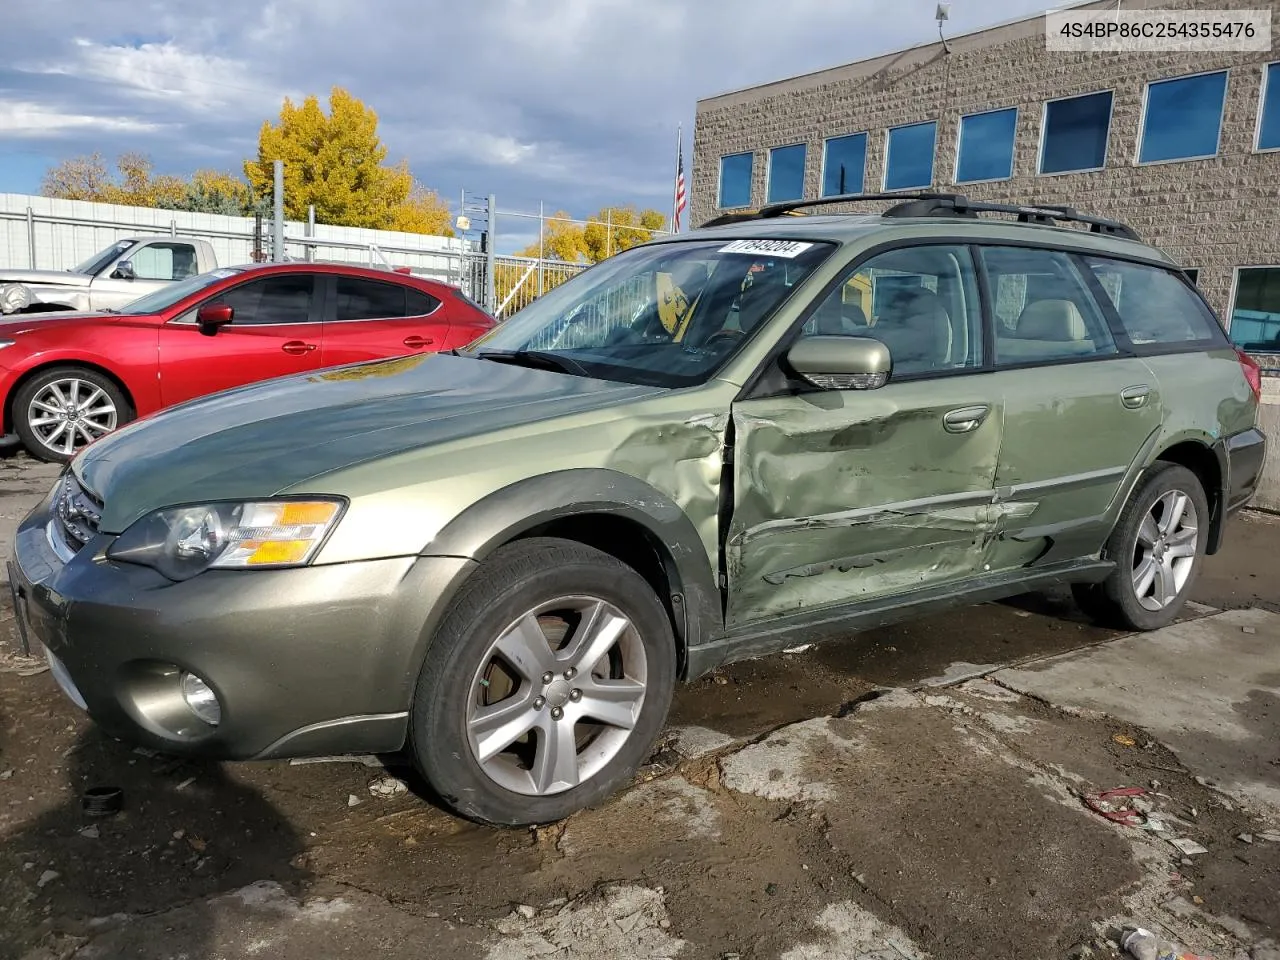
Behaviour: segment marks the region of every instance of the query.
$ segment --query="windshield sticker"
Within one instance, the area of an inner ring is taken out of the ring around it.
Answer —
[[[236,275],[239,271],[229,268],[219,268],[211,271],[211,276],[222,278],[230,277]]]
[[[812,247],[813,243],[796,241],[757,239],[735,241],[722,248],[718,252],[724,254],[766,255],[782,258],[793,258]]]

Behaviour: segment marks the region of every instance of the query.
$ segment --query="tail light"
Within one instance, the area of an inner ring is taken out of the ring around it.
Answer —
[[[1262,387],[1262,377],[1260,365],[1251,357],[1241,349],[1236,348],[1236,353],[1243,372],[1257,403],[1261,401]]]

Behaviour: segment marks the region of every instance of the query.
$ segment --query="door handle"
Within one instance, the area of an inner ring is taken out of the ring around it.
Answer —
[[[1143,384],[1126,388],[1120,392],[1120,396],[1123,406],[1129,409],[1138,409],[1145,405],[1150,395],[1150,385]]]
[[[985,405],[978,405],[950,411],[943,416],[944,429],[948,432],[958,434],[971,432],[979,427],[985,420],[989,412],[989,407]]]
[[[420,349],[424,347],[432,345],[435,339],[413,335],[402,340],[404,345],[412,349]]]
[[[285,352],[294,355],[302,355],[310,352],[316,349],[317,345],[295,340],[282,344],[281,349]]]

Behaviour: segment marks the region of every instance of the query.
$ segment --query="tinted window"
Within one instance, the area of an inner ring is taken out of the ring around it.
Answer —
[[[1158,268],[1087,256],[1086,261],[1110,299],[1131,342],[1136,346],[1185,343],[1217,339],[1218,329],[1217,322],[1198,296],[1174,273]]]
[[[438,307],[440,302],[437,298],[416,289],[406,288],[406,315],[413,317],[426,315],[431,313]]]
[[[770,151],[767,202],[777,202],[803,198],[806,149],[804,143],[790,146],[775,148]]]
[[[1198,278],[1199,270],[1196,268],[1188,268],[1183,271],[1193,283],[1198,285]]]
[[[217,297],[214,302],[224,303],[233,307],[233,323],[240,326],[255,325],[305,323],[310,321],[314,284],[313,274],[285,274],[251,281],[228,291]]]
[[[1049,102],[1046,106],[1039,168],[1041,173],[1052,173],[1098,169],[1105,165],[1113,93],[1108,91]]]
[[[1269,64],[1264,72],[1257,147],[1261,149],[1280,149],[1280,64]]]
[[[1217,154],[1228,75],[1224,72],[1164,81],[1148,85],[1139,161],[1143,163],[1212,156]]]
[[[824,151],[822,197],[863,192],[867,144],[867,134],[861,133],[825,140]]]
[[[996,361],[998,365],[1023,364],[1110,355],[1118,352],[1104,319],[1067,254],[1054,251],[1007,247],[987,247],[981,253],[994,303]]]
[[[1235,297],[1229,329],[1230,338],[1235,344],[1254,352],[1280,352],[1280,267],[1248,267],[1238,269]]]
[[[191,244],[159,242],[147,244],[133,251],[128,257],[137,279],[169,281],[186,279],[195,276],[198,271],[195,249]]]
[[[1017,116],[1016,107],[963,117],[960,126],[956,181],[961,182],[1006,179],[1012,176],[1014,144]]]
[[[402,317],[406,315],[405,287],[397,285],[340,276],[336,285],[337,300],[334,318],[339,321]]]
[[[931,186],[933,179],[933,161],[936,137],[936,122],[927,122],[892,128],[888,131],[884,189],[889,190],[906,189]]]
[[[728,208],[749,206],[751,202],[751,185],[753,170],[753,155],[749,153],[721,157],[720,184],[718,203],[720,208]]]
[[[845,281],[826,298],[803,329],[805,335],[843,335],[875,338],[887,345],[893,358],[893,378],[932,374],[982,365],[981,318],[974,268],[966,247],[930,246],[889,251],[857,266]]]

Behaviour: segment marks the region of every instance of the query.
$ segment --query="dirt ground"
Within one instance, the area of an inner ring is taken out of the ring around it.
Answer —
[[[1065,680],[1062,701],[1001,681],[1000,668],[1039,669],[1045,658],[1129,642],[1086,622],[1064,594],[1028,596],[871,632],[797,653],[736,665],[678,691],[668,734],[633,787],[600,808],[540,830],[501,831],[462,822],[439,809],[408,768],[374,762],[202,764],[146,754],[105,738],[60,694],[40,662],[16,657],[7,605],[0,623],[0,959],[68,957],[566,957],[989,960],[996,958],[1119,956],[1109,935],[1136,921],[1218,959],[1277,960],[1280,921],[1280,810],[1240,798],[1133,721],[1075,705]],[[1280,613],[1280,580],[1268,565],[1280,541],[1280,518],[1248,513],[1233,521],[1227,548],[1205,566],[1187,629],[1226,617],[1223,636],[1269,637],[1275,620],[1229,620]],[[1223,764],[1247,765],[1255,784],[1280,784],[1280,648],[1253,665],[1242,710],[1252,739],[1223,740]],[[16,458],[0,461],[0,550],[56,471]],[[1086,809],[1082,795],[1124,785],[1146,789],[1144,819],[1167,829],[1119,826]],[[102,784],[124,789],[122,813],[95,821],[80,811],[81,791]],[[1209,669],[1183,697],[1223,700]],[[404,780],[411,791],[381,799],[369,787],[388,775]],[[1193,836],[1209,853],[1182,856],[1168,840]],[[1137,682],[1134,697],[1158,700],[1173,693]]]

